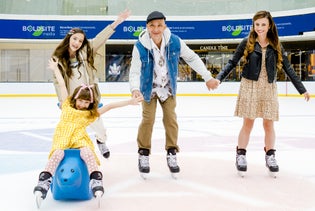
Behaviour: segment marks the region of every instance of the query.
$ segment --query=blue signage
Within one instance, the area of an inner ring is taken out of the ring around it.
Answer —
[[[0,26],[1,28],[0,39],[63,39],[64,37],[71,28],[76,27],[82,28],[86,33],[88,38],[93,38],[105,27],[113,21],[93,20],[22,20],[0,19]],[[229,39],[242,38],[247,36],[252,26],[252,19],[239,19],[237,20],[209,20],[175,21],[171,20],[166,22],[171,31],[179,36],[183,39]],[[311,13],[309,14],[297,15],[278,17],[274,17],[278,30],[279,36],[291,36],[298,35],[307,31],[313,31],[315,27],[315,22],[309,20],[315,20],[315,13]],[[139,21],[127,20],[117,27],[116,32],[112,35],[110,39],[136,39],[140,33],[145,27],[145,21]]]

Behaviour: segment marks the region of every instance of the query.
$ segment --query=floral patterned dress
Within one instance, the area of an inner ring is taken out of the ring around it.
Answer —
[[[262,48],[262,63],[260,75],[258,81],[250,80],[242,77],[241,81],[240,88],[235,111],[234,115],[240,117],[252,119],[261,118],[275,121],[279,121],[279,108],[277,88],[276,82],[268,83],[268,78],[266,69],[265,60],[266,48]]]

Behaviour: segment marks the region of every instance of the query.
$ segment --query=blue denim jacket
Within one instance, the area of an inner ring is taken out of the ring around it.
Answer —
[[[153,86],[154,66],[154,58],[153,51],[146,48],[142,45],[140,41],[137,41],[135,45],[139,51],[141,63],[140,90],[146,102],[150,102],[151,98],[151,94]],[[171,89],[172,91],[172,95],[174,96],[176,95],[177,83],[178,67],[180,56],[180,38],[172,33],[170,39],[168,43],[165,47],[166,57],[166,63],[170,80]]]

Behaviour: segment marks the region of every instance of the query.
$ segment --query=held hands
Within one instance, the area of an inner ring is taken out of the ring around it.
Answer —
[[[143,95],[142,94],[139,90],[135,90],[133,91],[132,92],[132,98],[135,98],[142,97],[143,100]]]
[[[143,96],[139,90],[135,90],[133,91],[132,92],[132,98],[130,100],[131,105],[137,105],[144,100]]]
[[[137,105],[143,101],[143,96],[141,95],[142,96],[132,97],[129,101],[130,105]]]
[[[218,88],[219,84],[220,84],[220,80],[213,78],[210,79],[210,80],[206,82],[206,85],[209,91],[213,90],[217,88]]]

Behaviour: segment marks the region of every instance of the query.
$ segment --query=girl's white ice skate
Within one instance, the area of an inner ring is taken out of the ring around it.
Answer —
[[[277,176],[277,174],[279,170],[279,165],[278,167],[277,162],[275,158],[275,151],[277,150],[273,149],[271,149],[267,151],[265,156],[266,166],[268,168],[269,172],[268,172],[271,177],[276,178]]]
[[[236,165],[235,163],[238,173],[238,174],[240,177],[244,177],[247,170],[247,165],[246,156],[241,154],[237,154],[236,157]]]
[[[266,167],[268,168],[268,172],[271,177],[276,178],[277,176],[278,171],[279,173],[279,165],[278,167],[277,162],[275,158],[275,154],[267,155],[266,153],[265,157],[266,163]]]

